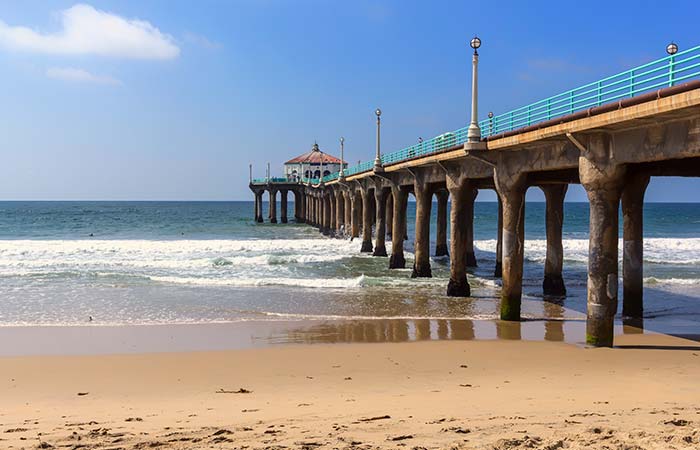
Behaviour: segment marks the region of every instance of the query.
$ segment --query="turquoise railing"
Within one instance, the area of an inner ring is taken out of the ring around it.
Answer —
[[[253,185],[254,184],[258,184],[277,183],[288,183],[290,182],[287,178],[283,177],[272,177],[270,178],[256,178],[252,180]]]
[[[699,46],[651,62],[632,69],[548,98],[537,102],[479,122],[483,137],[487,137],[529,126],[625,98],[630,98],[640,94],[665,87],[669,87],[700,76],[700,46]]]
[[[700,45],[687,50],[648,63],[629,70],[502,114],[479,121],[482,137],[487,137],[522,128],[625,98],[630,98],[643,93],[678,84],[694,78],[700,78]],[[444,133],[429,140],[381,156],[382,164],[388,165],[435,153],[466,143],[468,126],[451,132]],[[367,161],[345,169],[344,174],[348,176],[372,170],[374,161]],[[335,180],[339,177],[337,172],[323,178],[324,182]]]

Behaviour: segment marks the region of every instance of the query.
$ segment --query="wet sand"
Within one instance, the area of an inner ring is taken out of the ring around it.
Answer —
[[[594,448],[599,449],[698,448],[700,444],[700,343],[662,335],[631,334],[616,336],[617,349],[593,349],[563,342],[508,340],[431,341],[406,343],[290,345],[222,351],[56,356],[0,357],[0,448],[174,448],[471,448],[518,449]]]

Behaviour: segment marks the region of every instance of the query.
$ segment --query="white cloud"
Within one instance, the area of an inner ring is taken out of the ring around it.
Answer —
[[[77,4],[60,13],[62,29],[54,33],[42,33],[23,26],[9,26],[0,20],[0,45],[11,50],[53,54],[80,55],[96,55],[138,59],[172,59],[177,57],[180,51],[172,36],[164,33],[146,21],[124,18],[115,14],[98,10],[87,4]]]
[[[124,85],[121,81],[113,77],[96,75],[82,69],[66,67],[64,68],[54,67],[56,68],[49,68],[46,73],[48,77],[65,81],[76,82],[82,82],[107,85]]]

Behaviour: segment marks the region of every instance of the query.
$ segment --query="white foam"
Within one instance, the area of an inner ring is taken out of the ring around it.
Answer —
[[[362,287],[365,283],[365,275],[359,277],[350,279],[330,278],[319,279],[307,278],[284,278],[278,277],[256,278],[235,278],[221,279],[205,278],[162,276],[153,276],[149,277],[152,281],[177,284],[205,286],[229,286],[244,287],[267,286],[289,286],[309,288],[336,289]]]
[[[644,243],[644,261],[663,264],[700,264],[700,238],[645,238]],[[562,243],[564,251],[564,260],[584,263],[588,261],[588,255],[589,243],[588,239],[564,239]],[[525,257],[530,260],[541,263],[545,262],[547,245],[546,239],[525,239]],[[495,253],[496,247],[496,240],[477,240],[474,244],[478,250]],[[622,258],[623,240],[620,239],[618,245],[620,261]]]

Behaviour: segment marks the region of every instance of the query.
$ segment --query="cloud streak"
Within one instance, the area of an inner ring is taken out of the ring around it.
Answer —
[[[56,67],[52,68],[49,68],[46,72],[47,77],[54,79],[71,82],[87,83],[105,85],[120,86],[124,84],[121,81],[113,77],[96,75],[92,73],[82,69],[67,67]]]
[[[62,29],[54,33],[42,33],[23,26],[11,26],[0,20],[0,46],[10,50],[48,54],[69,55],[94,55],[134,59],[170,60],[179,57],[180,50],[173,37],[162,32],[147,21],[125,18],[115,14],[98,10],[87,4],[77,4],[60,13]]]

